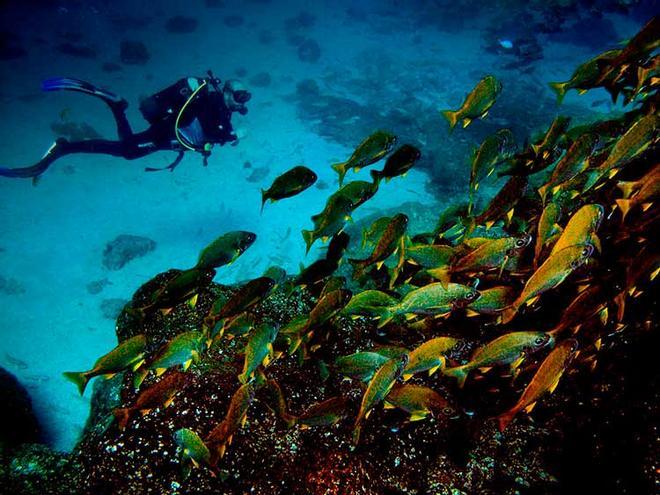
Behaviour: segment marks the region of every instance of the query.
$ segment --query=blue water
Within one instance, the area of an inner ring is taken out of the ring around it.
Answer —
[[[205,169],[199,156],[189,153],[175,172],[144,173],[144,166],[166,166],[175,154],[163,152],[132,162],[106,156],[72,155],[55,162],[35,188],[29,180],[0,179],[0,365],[14,373],[29,391],[50,445],[66,450],[73,448],[89,412],[91,389],[82,398],[60,372],[89,369],[96,358],[116,345],[113,320],[103,316],[100,306],[104,299],[127,299],[147,279],[168,268],[193,266],[199,249],[221,233],[238,229],[256,232],[259,240],[235,265],[221,269],[215,279],[227,284],[259,275],[274,263],[293,273],[320,254],[319,242],[306,257],[300,231],[310,225],[309,217],[321,210],[327,196],[336,189],[336,176],[329,165],[346,158],[369,131],[385,124],[417,141],[427,160],[405,178],[382,185],[378,194],[354,214],[355,222],[403,204],[415,213],[418,227],[423,228],[443,206],[463,197],[469,173],[464,153],[497,127],[511,126],[519,139],[549,123],[559,110],[546,82],[566,80],[579,63],[633,34],[644,23],[651,1],[625,13],[604,8],[601,19],[594,16],[600,2],[576,2],[557,33],[540,33],[523,8],[529,2],[500,2],[500,7],[483,8],[485,2],[301,1],[204,2],[200,1],[10,2],[2,8],[1,25],[11,46],[23,48],[0,59],[1,165],[24,166],[36,162],[56,137],[51,123],[86,123],[108,139],[116,137],[112,116],[100,101],[77,93],[40,93],[40,81],[58,74],[80,78],[111,89],[129,100],[128,116],[137,131],[147,127],[138,112],[138,99],[162,89],[182,77],[205,74],[211,68],[221,79],[241,77],[253,93],[247,116],[234,115],[233,122],[240,139],[238,145],[215,149]],[[503,80],[504,96],[485,121],[449,135],[439,110],[458,107],[467,91],[487,72]],[[300,163],[314,169],[325,188],[314,187],[299,196],[268,206],[260,216],[260,188],[268,186],[277,175]],[[106,270],[101,262],[105,244],[124,232],[154,239],[158,248],[117,271]],[[585,120],[615,110],[604,91],[582,96],[569,92],[560,112]],[[144,42],[151,56],[145,65],[126,65],[119,60],[119,43],[124,39]],[[325,98],[320,108],[297,92],[299,82],[314,79]],[[198,21],[192,33],[169,33],[166,28],[167,20],[179,14]],[[543,57],[531,61],[507,51],[518,43],[534,40]],[[316,41],[321,51],[317,61],[303,61],[298,56],[299,37]],[[57,48],[65,43],[95,51],[95,57],[73,56]],[[86,285],[107,278],[101,293],[91,295]],[[519,109],[528,109],[541,121],[529,122]],[[271,77],[268,86],[253,77],[265,71]],[[105,63],[119,64],[119,70],[108,72]],[[369,180],[368,169],[353,178]],[[403,111],[393,123],[392,114]]]

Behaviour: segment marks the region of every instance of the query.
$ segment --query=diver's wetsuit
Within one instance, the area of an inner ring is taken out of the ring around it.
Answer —
[[[225,103],[222,92],[209,90],[208,85],[201,88],[181,114],[178,123],[178,140],[175,128],[182,106],[192,92],[185,90],[189,81],[203,83],[203,79],[190,78],[180,80],[176,84],[146,100],[157,101],[158,111],[148,107],[140,109],[151,125],[144,131],[134,134],[125,114],[127,103],[112,93],[106,92],[81,81],[73,80],[84,89],[77,87],[58,87],[54,89],[70,89],[87,93],[100,98],[108,105],[115,118],[119,140],[92,139],[74,142],[59,138],[39,162],[31,167],[17,168],[0,168],[0,176],[24,178],[37,178],[57,159],[68,154],[81,153],[106,154],[132,160],[148,155],[156,151],[167,150],[180,152],[175,161],[165,169],[173,170],[181,161],[186,150],[199,151],[204,155],[205,164],[213,144],[223,145],[237,140],[231,124],[231,111]],[[150,171],[163,169],[146,168]],[[178,89],[173,95],[171,89]],[[153,100],[161,95],[160,100]]]

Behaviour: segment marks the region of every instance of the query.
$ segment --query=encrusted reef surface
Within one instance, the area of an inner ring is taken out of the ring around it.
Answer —
[[[0,476],[5,493],[46,494],[252,493],[261,494],[456,494],[575,493],[586,490],[621,488],[621,493],[651,493],[658,455],[654,429],[657,424],[658,385],[653,363],[652,331],[642,327],[612,338],[604,347],[599,360],[607,365],[581,369],[565,378],[561,390],[535,410],[535,421],[522,417],[501,434],[492,420],[487,419],[490,411],[504,408],[514,397],[501,397],[487,380],[476,382],[469,392],[470,411],[459,418],[442,421],[433,418],[411,424],[397,410],[375,410],[357,448],[351,444],[352,416],[333,426],[302,429],[296,426],[288,428],[269,407],[270,400],[266,393],[258,393],[244,428],[238,432],[215,473],[203,466],[185,476],[173,435],[184,426],[205,435],[223,418],[234,390],[240,385],[236,378],[242,367],[242,338],[224,339],[189,370],[192,382],[177,395],[171,405],[136,416],[122,432],[109,416],[113,408],[134,403],[135,393],[130,378],[121,374],[110,380],[96,380],[91,417],[82,439],[71,455],[58,454],[37,443],[2,450]],[[293,356],[272,363],[267,374],[278,380],[294,413],[339,392],[351,398],[352,409],[358,410],[361,389],[355,382],[324,379],[311,359],[299,366]],[[178,332],[197,327],[215,299],[233,289],[214,284],[202,292],[194,310],[183,304],[168,315],[140,322],[125,312],[118,319],[117,332],[121,341],[141,332],[147,335],[150,347],[156,348]],[[374,326],[343,318],[332,330],[339,334],[318,352],[327,360],[373,344],[406,341],[406,335],[379,335]],[[290,297],[278,290],[255,311],[259,318],[281,323],[311,308],[312,299],[307,292]],[[433,385],[448,397],[463,401],[457,388],[444,377],[438,376]],[[651,298],[641,297],[634,306],[652,307]]]

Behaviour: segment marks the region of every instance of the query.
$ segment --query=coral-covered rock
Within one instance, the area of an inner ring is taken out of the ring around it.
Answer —
[[[3,401],[3,419],[0,423],[0,445],[11,447],[26,443],[36,442],[40,440],[41,434],[40,427],[32,409],[32,403],[27,391],[18,381],[15,376],[0,367],[0,395]]]
[[[120,45],[120,58],[123,63],[130,65],[144,65],[149,61],[150,57],[149,51],[144,43],[140,41],[123,40]]]
[[[321,49],[319,45],[315,40],[311,39],[306,39],[298,45],[298,51],[297,51],[299,60],[304,62],[313,63],[317,62],[320,58],[321,54]]]
[[[102,263],[104,267],[110,270],[118,270],[124,267],[127,263],[136,258],[144,256],[156,248],[156,242],[145,237],[126,234],[121,234],[113,240],[108,243],[104,249]]]

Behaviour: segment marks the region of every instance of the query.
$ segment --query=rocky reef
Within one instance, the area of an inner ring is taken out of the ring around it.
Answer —
[[[571,128],[570,119],[560,116],[517,152],[507,148],[512,132],[504,128],[487,137],[470,159],[469,204],[455,205],[429,219],[403,213],[409,204],[346,230],[349,214],[376,194],[381,180],[400,180],[419,158],[420,140],[393,150],[396,136],[383,130],[370,133],[346,162],[333,165],[341,183],[348,171],[372,165],[390,154],[382,170],[372,171],[372,182],[350,181],[328,197],[324,211],[312,217],[313,229],[301,232],[308,248],[317,240],[330,240],[325,256],[292,275],[272,266],[263,276],[230,287],[211,281],[257,241],[257,233],[228,231],[201,250],[193,268],[168,270],[147,281],[121,310],[116,327],[118,346],[97,360],[89,371],[64,373],[83,395],[89,380],[95,377],[91,416],[82,437],[71,454],[56,454],[29,437],[0,444],[0,484],[12,493],[95,494],[326,494],[347,495],[652,493],[657,483],[657,409],[660,392],[655,362],[657,324],[658,224],[658,82],[655,74],[658,20],[653,19],[619,51],[604,53],[580,67],[569,81],[551,84],[561,101],[566,91],[602,87],[631,106],[623,116]],[[461,107],[443,112],[451,128],[484,119],[503,88],[492,75],[481,78]],[[272,184],[278,200],[300,193],[313,184],[286,172]],[[484,193],[478,184],[497,171],[508,182],[482,207],[474,197]],[[320,96],[314,82],[304,82],[297,92]]]

